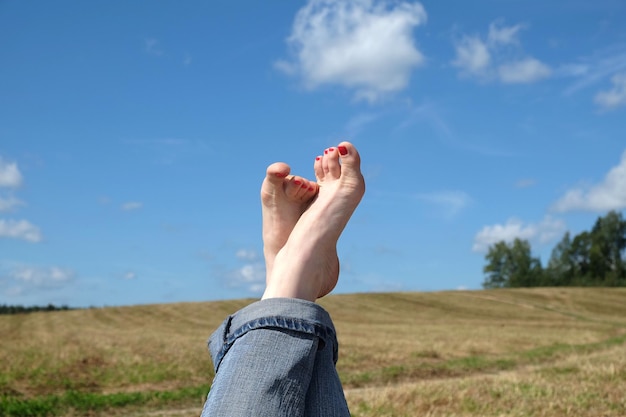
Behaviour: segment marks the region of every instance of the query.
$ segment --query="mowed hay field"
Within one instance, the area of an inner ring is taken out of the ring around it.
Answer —
[[[569,288],[343,295],[331,296],[319,301],[335,319],[340,345],[339,371],[353,417],[394,416],[626,416],[626,289],[589,289]],[[65,311],[0,317],[0,416],[198,416],[213,375],[205,340],[225,317],[254,300],[234,301],[156,305]]]

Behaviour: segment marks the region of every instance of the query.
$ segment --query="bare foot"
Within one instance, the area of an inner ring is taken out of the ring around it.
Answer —
[[[365,192],[365,184],[360,169],[360,157],[355,147],[350,142],[341,142],[338,147],[325,150],[324,155],[317,157],[314,166],[319,188],[318,195],[311,205],[300,217],[283,247],[276,255],[271,275],[268,275],[267,286],[263,298],[289,297],[313,301],[331,292],[337,284],[339,272],[339,261],[337,256],[336,245],[342,232]]]
[[[310,181],[298,176],[289,175],[291,169],[286,163],[278,162],[268,167],[261,189],[264,253],[266,264],[266,276],[269,277],[272,271],[275,257],[278,252],[285,244],[292,230],[300,217],[318,191],[318,185],[314,182]]]

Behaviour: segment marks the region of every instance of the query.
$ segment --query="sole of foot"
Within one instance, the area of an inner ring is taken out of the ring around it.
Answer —
[[[337,284],[339,273],[339,263],[336,247],[337,241],[363,196],[365,191],[365,183],[360,168],[360,156],[355,147],[349,142],[342,142],[336,147],[325,149],[324,154],[317,157],[314,164],[314,170],[319,190],[310,205],[301,215],[284,245],[275,256],[272,272],[268,277],[268,284],[263,298],[285,297],[298,298],[314,301],[332,291]]]

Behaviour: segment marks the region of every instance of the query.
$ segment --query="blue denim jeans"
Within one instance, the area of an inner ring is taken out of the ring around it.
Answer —
[[[202,413],[202,417],[255,417],[344,417],[350,415],[341,384],[335,366],[337,361],[338,347],[334,326],[328,313],[319,305],[305,300],[285,298],[273,298],[256,302],[228,317],[209,339],[209,347],[216,374]]]

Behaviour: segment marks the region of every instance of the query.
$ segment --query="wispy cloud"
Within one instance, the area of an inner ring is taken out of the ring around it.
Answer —
[[[35,243],[42,241],[42,235],[38,227],[25,220],[12,220],[0,219],[0,238],[10,238],[23,240]]]
[[[147,54],[155,56],[160,56],[164,55],[164,52],[160,45],[160,43],[157,39],[153,38],[148,38],[144,40],[144,49]]]
[[[557,239],[566,231],[566,225],[562,220],[554,218],[550,216],[546,216],[540,223],[525,223],[518,219],[514,218],[509,219],[505,224],[497,224],[483,227],[483,229],[476,234],[472,250],[476,252],[486,252],[490,246],[500,241],[511,242],[516,238],[532,241],[537,241],[542,244],[548,243]]]
[[[380,114],[367,112],[358,114],[349,119],[344,128],[345,135],[350,138],[354,138],[360,133],[369,125],[373,123],[380,118]]]
[[[0,219],[0,238],[6,238],[23,240],[35,243],[42,241],[42,235],[38,227],[26,220]],[[0,188],[4,187],[9,188],[16,188],[21,186],[23,182],[23,178],[16,162],[5,162],[0,156]],[[15,210],[19,206],[25,205],[25,203],[11,195],[7,197],[0,196],[0,212],[6,212]]]
[[[528,178],[524,179],[521,179],[516,182],[515,185],[516,188],[528,188],[533,186],[536,184],[536,180]]]
[[[518,37],[519,32],[523,29],[522,25],[505,26],[501,20],[496,20],[490,24],[487,36],[483,38],[478,35],[464,35],[455,43],[456,57],[452,64],[460,69],[460,75],[476,78],[482,81],[488,81],[497,80],[505,84],[533,83],[549,77],[553,71],[548,65],[531,56],[525,56],[522,52],[522,47]],[[516,51],[518,57],[512,59],[507,51],[512,50]]]
[[[258,253],[254,250],[246,249],[239,249],[236,253],[236,257],[241,260],[251,261],[255,261],[259,259]]]
[[[75,280],[75,272],[69,269],[57,266],[44,267],[34,266],[22,265],[12,269],[7,272],[1,272],[4,278],[5,284],[4,294],[15,296],[40,291],[61,288],[70,284]]]
[[[455,131],[452,124],[446,119],[445,111],[442,107],[431,101],[425,101],[420,104],[416,105],[409,103],[407,116],[394,129],[394,131],[400,131],[411,127],[416,124],[422,123],[428,126],[435,133],[437,138],[444,144],[452,148],[463,150],[489,157],[509,157],[516,156],[515,152],[510,151],[499,148],[501,142],[494,146],[493,144],[483,144],[473,143],[474,138],[466,134],[458,135]],[[481,141],[485,142],[484,138],[480,138]]]
[[[13,162],[9,162],[5,161],[0,157],[0,187],[16,188],[21,186],[23,181],[22,175],[18,167],[17,163]]]
[[[576,80],[564,90],[564,95],[570,95],[595,85],[603,81],[616,74],[626,71],[626,44],[621,44],[608,47],[588,56],[582,58],[577,62],[564,65],[557,70],[557,74],[566,77],[571,77]]]
[[[412,34],[413,30],[427,20],[426,12],[420,3],[365,0],[352,1],[344,0],[309,0],[307,4],[299,10],[295,18],[291,34],[287,41],[292,53],[292,61],[282,60],[275,63],[275,67],[287,74],[300,77],[306,88],[313,89],[325,85],[338,85],[355,91],[355,98],[373,102],[388,94],[402,90],[408,85],[412,70],[424,62],[424,57],[415,45]]]
[[[121,206],[121,210],[126,211],[134,211],[142,208],[144,203],[140,202],[132,201],[131,202],[127,202],[122,204]]]
[[[502,82],[511,84],[516,83],[530,83],[535,82],[550,76],[552,71],[547,65],[534,58],[527,58],[516,61],[502,64],[498,68],[498,74],[499,78]]]
[[[410,104],[408,115],[403,122],[398,125],[394,130],[403,130],[418,122],[424,122],[430,126],[438,135],[441,138],[445,140],[451,139],[454,135],[453,130],[443,116],[441,111],[435,103],[429,102],[424,102],[419,105]]]
[[[259,294],[265,289],[266,272],[264,263],[260,262],[251,262],[253,263],[248,263],[231,271],[228,275],[228,280],[229,286],[240,288],[243,288],[251,293]]]
[[[611,169],[600,183],[588,186],[580,186],[569,190],[553,205],[552,209],[558,212],[579,211],[605,212],[611,210],[622,210],[626,208],[626,150],[622,155],[621,160],[618,165]]]
[[[455,66],[461,69],[462,73],[473,76],[483,77],[487,77],[487,71],[491,63],[491,55],[487,45],[477,36],[471,36],[465,35],[455,44],[456,54],[456,59],[451,63]]]
[[[453,217],[457,215],[471,203],[471,199],[469,195],[462,191],[441,191],[437,192],[422,194],[417,194],[416,198],[421,201],[432,204],[438,207],[445,217]]]
[[[0,212],[7,212],[12,211],[18,207],[24,205],[26,204],[13,196],[5,197],[0,196]]]
[[[203,251],[198,254],[201,259],[209,263],[212,268],[212,275],[218,278],[225,287],[235,289],[242,290],[252,295],[257,296],[261,294],[265,287],[266,281],[266,271],[264,259],[257,250],[246,248],[239,248],[231,252],[230,255],[222,253],[218,256],[212,252]]]
[[[172,165],[184,159],[202,156],[212,152],[212,149],[208,143],[202,140],[195,140],[173,137],[175,138],[137,139],[132,139],[124,140],[123,144],[128,145],[131,151],[136,151],[143,158],[151,158],[155,164],[162,165]]]
[[[612,89],[605,91],[601,91],[596,94],[594,98],[595,103],[604,109],[608,110],[613,109],[626,104],[626,72],[614,75],[611,80],[612,84]]]

